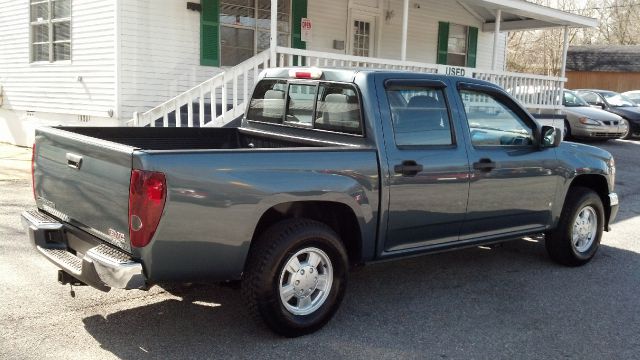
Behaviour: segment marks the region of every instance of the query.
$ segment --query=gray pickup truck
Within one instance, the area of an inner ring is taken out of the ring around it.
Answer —
[[[546,249],[553,260],[570,267],[585,264],[596,254],[602,234],[617,215],[618,199],[614,191],[615,162],[610,154],[599,148],[561,141],[561,133],[552,127],[539,126],[529,113],[500,88],[489,83],[466,78],[404,72],[294,68],[265,70],[260,77],[239,128],[44,128],[37,130],[33,159],[33,185],[37,209],[23,212],[22,218],[35,249],[60,268],[58,275],[60,283],[87,284],[107,292],[110,288],[145,289],[154,284],[205,281],[241,281],[240,285],[251,311],[275,331],[286,336],[298,336],[318,330],[332,317],[344,296],[350,267],[358,264],[498,242],[544,232]]]

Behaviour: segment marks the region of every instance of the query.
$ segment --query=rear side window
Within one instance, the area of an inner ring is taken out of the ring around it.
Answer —
[[[289,83],[285,80],[263,80],[256,86],[247,115],[247,120],[279,124],[295,127],[301,127],[357,135],[363,135],[363,129],[360,105],[358,93],[353,85],[342,83],[321,82]]]
[[[395,141],[397,146],[449,145],[453,145],[453,140],[449,115],[442,88],[435,88],[419,86],[414,87],[392,86],[386,90],[392,116]]]
[[[355,90],[352,86],[346,84],[330,83],[324,83],[319,86],[319,93],[314,128],[358,135],[362,134],[362,124],[360,116],[360,108],[357,94]]]

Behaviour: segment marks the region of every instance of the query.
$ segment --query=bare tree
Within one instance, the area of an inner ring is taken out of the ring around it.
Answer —
[[[600,44],[632,45],[640,43],[640,0],[587,0],[580,5],[577,1],[567,0],[530,0],[536,3],[557,8],[569,12],[599,19],[599,26],[594,29],[582,29],[570,28],[569,33],[569,43],[573,45]],[[554,28],[541,30],[512,32],[508,34],[508,40],[507,69],[513,71],[535,73],[547,75],[559,75],[562,59],[563,29]]]

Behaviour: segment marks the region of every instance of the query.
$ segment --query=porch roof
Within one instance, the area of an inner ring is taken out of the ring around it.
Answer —
[[[532,3],[522,0],[460,0],[457,2],[461,5],[475,17],[483,22],[482,31],[488,32],[496,29],[496,10],[501,10],[502,14],[499,29],[502,31],[509,31],[526,30],[556,27],[594,27],[598,25],[598,19],[587,17]]]

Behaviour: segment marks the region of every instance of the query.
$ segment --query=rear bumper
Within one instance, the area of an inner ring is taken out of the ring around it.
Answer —
[[[95,240],[89,240],[90,235],[85,233],[85,236],[73,236],[73,241],[69,241],[71,228],[67,225],[58,221],[44,213],[37,210],[23,211],[21,216],[23,224],[27,230],[31,242],[42,255],[61,269],[84,283],[102,291],[108,291],[112,288],[129,289],[143,289],[147,287],[146,280],[141,263],[134,261],[128,254]]]

